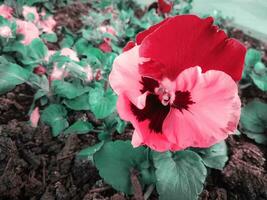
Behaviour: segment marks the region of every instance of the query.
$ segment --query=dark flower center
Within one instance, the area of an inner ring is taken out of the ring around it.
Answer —
[[[171,96],[164,88],[160,87],[160,84],[155,80],[151,78],[146,77],[142,77],[141,83],[143,87],[140,91],[142,93],[149,92],[146,99],[146,106],[142,109],[137,108],[134,104],[131,103],[131,110],[136,117],[136,119],[140,122],[147,120],[149,121],[149,129],[157,133],[162,133],[162,128],[163,122],[169,112],[171,107],[175,108],[182,112],[184,109],[188,110],[190,105],[194,103],[191,98],[190,91],[176,91],[174,100],[171,104]]]

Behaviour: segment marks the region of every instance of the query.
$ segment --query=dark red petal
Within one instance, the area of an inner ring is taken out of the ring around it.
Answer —
[[[147,77],[142,77],[141,83],[143,86],[142,90],[141,88],[141,93],[146,93],[144,92],[148,91],[152,93],[154,93],[154,89],[158,87],[159,87],[159,83],[155,80],[151,78]]]
[[[153,131],[157,133],[162,133],[162,128],[163,122],[170,110],[170,106],[166,106],[162,105],[160,101],[157,96],[153,94],[149,94],[146,99],[146,106],[142,109],[138,109],[135,105],[131,103],[131,110],[136,117],[136,119],[140,122],[147,120],[149,120],[149,127],[151,131]]]
[[[137,34],[136,39],[137,46],[138,45],[140,45],[145,37],[146,37],[150,34],[152,33],[158,28],[168,21],[171,18],[166,18],[166,19],[157,24],[154,25],[148,28],[148,29]]]
[[[129,41],[125,46],[123,49],[123,52],[125,52],[131,49],[135,46],[135,43],[133,41]]]
[[[172,107],[173,107],[181,111],[181,113],[183,109],[188,110],[190,105],[196,103],[192,101],[191,96],[189,91],[176,91],[175,94],[175,99],[172,105]]]
[[[164,14],[165,13],[169,13],[171,11],[172,7],[172,3],[168,2],[167,2],[164,0],[158,0],[158,8],[160,12]]]
[[[140,56],[147,58],[151,58],[152,61],[160,63],[165,66],[162,75],[174,81],[179,73],[188,67],[201,66],[204,72],[211,69],[223,71],[231,76],[236,81],[240,80],[241,78],[246,50],[244,46],[236,40],[228,38],[222,30],[218,30],[218,27],[212,25],[214,20],[210,17],[203,19],[193,15],[180,15],[170,19],[144,38],[140,47]],[[145,65],[140,66],[140,71],[145,74],[147,69],[151,74],[151,70],[156,72],[160,69],[155,65],[148,67]],[[156,79],[161,76],[152,77]]]

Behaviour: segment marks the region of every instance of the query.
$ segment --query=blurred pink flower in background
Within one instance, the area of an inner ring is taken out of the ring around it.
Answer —
[[[1,16],[7,19],[11,19],[12,17],[13,9],[10,7],[3,4],[3,5],[0,6],[0,16]]]
[[[43,32],[49,33],[53,33],[53,30],[56,25],[56,22],[53,18],[53,16],[50,16],[48,17],[44,20],[39,21],[39,25]]]
[[[78,61],[80,61],[78,57],[77,52],[76,52],[73,50],[69,48],[63,48],[61,51],[61,55],[68,57],[74,61],[80,62]]]
[[[26,45],[30,44],[34,38],[39,38],[39,31],[37,27],[31,22],[29,22],[21,20],[16,20],[17,28],[17,32],[18,34],[22,34],[24,36],[24,40],[23,38],[22,42],[25,46]]]
[[[9,38],[12,37],[12,31],[9,26],[1,26],[0,29],[0,36],[5,38]]]
[[[50,75],[49,79],[50,81],[57,80],[61,80],[68,75],[67,74],[67,73],[65,69],[65,65],[60,68],[59,68],[55,65],[54,64],[53,69]]]
[[[22,12],[24,19],[27,19],[29,14],[33,14],[34,16],[34,20],[32,21],[36,23],[40,21],[39,15],[37,11],[36,7],[23,6],[23,10]]]

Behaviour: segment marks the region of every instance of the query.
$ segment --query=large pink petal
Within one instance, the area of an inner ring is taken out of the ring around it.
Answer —
[[[212,25],[214,20],[210,17],[203,19],[193,15],[181,15],[169,19],[164,23],[154,26],[153,31],[146,35],[143,39],[140,46],[140,56],[151,59],[151,66],[145,65],[140,68],[142,75],[155,75],[154,79],[160,79],[167,76],[170,80],[175,80],[179,73],[188,68],[188,67],[201,66],[204,72],[208,70],[218,70],[223,71],[231,76],[236,81],[241,79],[242,72],[244,63],[244,59],[246,50],[244,46],[236,40],[228,38],[226,34],[216,26]],[[162,73],[152,73],[152,71],[156,72],[160,71]],[[154,62],[159,64],[152,63]]]
[[[172,108],[169,114],[166,118],[163,125],[163,132],[167,135],[169,141],[177,144],[177,150],[183,149],[189,147],[208,147],[225,139],[230,134],[236,130],[240,116],[241,103],[238,94],[237,86],[234,80],[224,72],[212,70],[202,73],[200,67],[194,67],[183,71],[178,77],[176,83],[176,91],[190,91],[192,99],[195,103],[189,106],[189,110],[180,110]]]
[[[139,96],[143,94],[139,91],[144,87],[141,83],[141,77],[138,71],[138,66],[141,61],[142,63],[142,60],[139,56],[139,46],[136,46],[131,49],[123,53],[117,57],[114,61],[111,73],[110,72],[109,81],[111,86],[115,92],[119,95],[123,93],[129,98],[132,103],[139,107],[142,103],[145,98],[144,96],[140,97]],[[142,102],[138,101],[141,100]]]

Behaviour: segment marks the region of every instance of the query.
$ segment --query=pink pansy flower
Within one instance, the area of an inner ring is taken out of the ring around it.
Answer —
[[[9,38],[12,37],[12,31],[9,26],[1,26],[0,29],[0,36],[5,38]]]
[[[32,127],[36,128],[38,125],[39,120],[40,118],[39,107],[36,107],[32,112],[30,116],[30,120]]]
[[[25,46],[26,45],[30,44],[34,38],[39,38],[39,31],[37,27],[31,22],[29,22],[21,20],[16,20],[17,28],[17,32],[18,34],[22,34],[24,36],[24,40],[23,38],[22,42]]]
[[[74,61],[80,62],[78,61],[80,61],[76,52],[73,50],[69,48],[63,48],[61,51],[61,55],[66,56],[73,60]]]
[[[209,147],[223,140],[236,130],[240,116],[240,110],[241,106],[236,83],[241,78],[246,48],[236,40],[228,38],[224,32],[212,25],[214,21],[211,17],[204,19],[191,15],[182,15],[167,19],[160,23],[137,35],[135,46],[131,44],[128,49],[116,58],[109,78],[111,87],[118,95],[117,109],[121,118],[132,123],[135,129],[132,140],[133,146],[146,145],[159,152],[170,150],[175,151],[184,149],[188,147]]]
[[[0,6],[0,16],[1,16],[7,19],[11,19],[12,17],[13,9],[10,7],[3,4],[3,5]]]
[[[39,25],[43,32],[49,33],[53,33],[53,30],[56,24],[56,22],[53,18],[52,16],[48,16],[50,17],[46,17],[48,18],[39,22]]]
[[[39,22],[40,18],[39,19],[39,15],[37,11],[36,7],[23,6],[23,10],[22,12],[24,19],[27,19],[29,14],[33,14],[34,16],[34,21],[35,23]]]

